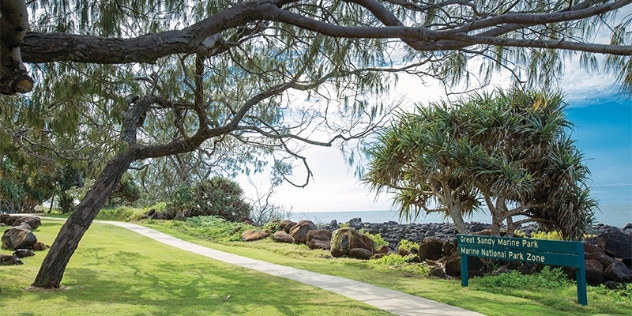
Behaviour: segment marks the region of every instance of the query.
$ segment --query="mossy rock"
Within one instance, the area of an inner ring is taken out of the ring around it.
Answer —
[[[333,257],[349,256],[350,249],[357,248],[361,248],[365,249],[369,251],[373,254],[374,244],[373,240],[367,236],[359,232],[354,229],[349,227],[345,227],[337,230],[332,233],[331,246],[331,253]]]

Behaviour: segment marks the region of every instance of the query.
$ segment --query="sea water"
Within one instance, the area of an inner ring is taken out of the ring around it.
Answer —
[[[363,222],[378,223],[393,221],[403,224],[412,222],[398,218],[398,212],[394,210],[386,210],[382,211],[364,211],[306,212],[294,211],[288,218],[294,221],[309,219],[316,223],[325,224],[335,220],[339,223],[347,222],[353,218],[361,218]],[[619,227],[623,227],[628,223],[632,223],[632,205],[603,205],[595,212],[596,222]],[[450,218],[444,218],[441,214],[435,213],[427,215],[422,214],[413,222],[418,223],[434,223],[451,222]],[[471,221],[485,223],[491,223],[491,216],[488,210],[484,210],[465,217],[465,221]]]

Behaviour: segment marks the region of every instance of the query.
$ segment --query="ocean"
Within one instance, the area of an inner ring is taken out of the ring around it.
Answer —
[[[363,222],[380,223],[391,221],[395,221],[401,224],[405,224],[409,222],[399,220],[397,216],[397,211],[391,211],[386,210],[382,211],[346,211],[324,212],[300,212],[295,211],[289,215],[289,219],[296,221],[307,219],[319,224],[325,224],[330,222],[336,220],[340,223],[348,222],[351,218],[361,218]],[[619,227],[623,227],[628,223],[632,223],[632,205],[602,205],[595,215],[596,222]],[[422,215],[413,222],[418,223],[434,223],[451,222],[451,219],[445,219],[439,214],[434,213],[426,216]],[[475,212],[471,217],[464,218],[466,222],[472,221],[484,223],[491,223],[491,218],[489,211]]]

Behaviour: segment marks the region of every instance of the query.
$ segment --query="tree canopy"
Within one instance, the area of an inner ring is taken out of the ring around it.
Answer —
[[[397,193],[394,202],[400,206],[400,215],[409,218],[419,216],[421,211],[445,213],[454,221],[460,233],[468,233],[462,217],[479,210],[485,205],[491,214],[492,232],[497,236],[503,223],[511,233],[517,224],[536,221],[542,229],[559,231],[564,238],[580,239],[590,230],[596,203],[590,196],[587,184],[589,170],[583,163],[583,157],[570,137],[570,122],[566,120],[563,110],[566,106],[559,93],[527,92],[515,89],[508,93],[498,90],[491,93],[474,94],[454,102],[442,102],[419,105],[414,113],[402,113],[392,127],[381,134],[375,146],[368,150],[372,157],[365,180],[376,191],[388,190]],[[527,217],[514,221],[516,216]]]
[[[382,98],[396,82],[397,73],[413,74],[422,80],[437,79],[447,86],[485,86],[495,72],[508,71],[515,82],[530,85],[551,85],[564,67],[565,58],[579,53],[583,66],[590,70],[614,73],[625,90],[632,88],[629,4],[632,0],[594,1],[568,1],[448,0],[444,1],[358,0],[343,1],[285,0],[247,1],[132,0],[102,1],[74,0],[0,1],[0,90],[1,94],[31,93],[0,98],[0,147],[10,143],[21,145],[25,153],[46,153],[50,159],[81,161],[97,180],[63,227],[43,264],[34,286],[58,288],[66,265],[79,240],[128,168],[139,168],[148,160],[215,148],[220,143],[230,153],[235,142],[257,157],[267,157],[279,177],[289,180],[293,164],[307,167],[307,179],[294,182],[298,186],[308,183],[311,172],[299,149],[304,145],[330,146],[370,134],[390,110]]]

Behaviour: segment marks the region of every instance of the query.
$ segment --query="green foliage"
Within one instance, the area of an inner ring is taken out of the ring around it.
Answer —
[[[626,286],[622,284],[616,289],[612,289],[606,288],[604,284],[599,284],[601,285],[595,287],[591,287],[591,292],[595,292],[601,296],[606,296],[610,300],[617,303],[628,303],[628,304],[632,302],[632,286],[628,285]]]
[[[239,223],[227,221],[220,217],[216,216],[198,216],[194,217],[189,217],[182,221],[175,220],[168,223],[169,226],[181,232],[197,237],[216,242],[225,241],[241,241],[241,232],[250,229],[256,229],[258,228],[244,223]]]
[[[271,235],[278,231],[280,231],[280,221],[276,220],[275,221],[271,221],[266,223],[262,226],[262,229],[266,231],[269,231]]]
[[[368,261],[373,265],[386,266],[404,272],[411,275],[420,276],[425,276],[428,274],[429,270],[424,264],[420,263],[411,263],[411,259],[412,259],[416,256],[412,254],[405,256],[401,256],[397,254],[393,254],[384,256],[378,259]]]
[[[396,193],[394,201],[400,208],[400,216],[408,219],[418,217],[421,211],[439,211],[450,216],[461,233],[466,231],[462,216],[481,209],[483,201],[492,213],[492,230],[499,233],[503,221],[512,229],[512,209],[538,222],[547,231],[558,230],[564,239],[580,239],[590,228],[597,202],[590,197],[587,183],[590,172],[583,162],[583,156],[570,138],[569,125],[564,113],[565,105],[561,94],[544,91],[526,91],[516,88],[508,92],[497,90],[490,93],[475,93],[452,102],[446,101],[417,106],[414,113],[400,113],[394,125],[380,134],[378,142],[368,151],[372,158],[364,180],[378,193],[384,190]]]
[[[403,249],[409,251],[414,248],[420,249],[419,248],[419,244],[415,242],[404,239],[401,239],[398,246],[399,249]]]
[[[97,216],[97,219],[102,220],[131,221],[140,219],[147,209],[140,209],[123,206],[115,208],[105,208],[100,210]]]
[[[339,224],[339,228],[346,228],[350,227],[350,223],[348,222],[344,222],[346,223],[341,223]]]
[[[551,269],[549,266],[545,266],[541,272],[528,275],[524,275],[519,272],[514,270],[508,273],[502,274],[495,276],[487,276],[479,280],[480,286],[493,288],[496,287],[519,288],[525,288],[536,289],[540,288],[553,289],[558,289],[565,288],[572,284],[573,282],[569,280],[561,268],[555,268]]]
[[[140,199],[141,195],[141,190],[137,183],[133,179],[129,173],[125,173],[122,178],[121,181],[117,187],[112,193],[109,200],[109,205],[122,205],[120,204],[128,205]]]
[[[361,233],[372,239],[374,242],[374,250],[377,250],[379,247],[384,246],[388,246],[389,244],[388,242],[383,239],[379,233],[373,234],[366,232],[362,229],[361,228],[360,233]]]
[[[205,180],[198,183],[191,188],[181,187],[167,203],[165,210],[177,219],[181,219],[198,216],[218,216],[228,220],[235,221],[243,217],[248,217],[250,212],[250,205],[243,200],[242,195],[243,192],[238,183],[228,179],[219,177],[215,177],[209,180]]]

